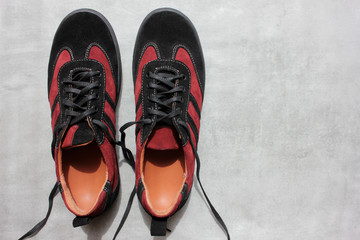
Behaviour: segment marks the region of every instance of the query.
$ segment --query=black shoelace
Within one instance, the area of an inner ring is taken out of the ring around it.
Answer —
[[[156,123],[168,119],[170,120],[181,114],[181,109],[172,109],[172,104],[175,102],[183,102],[183,98],[175,94],[186,90],[180,86],[176,86],[175,81],[179,79],[183,79],[184,75],[180,74],[169,76],[163,76],[151,72],[147,75],[155,81],[149,83],[148,87],[156,90],[156,94],[151,95],[149,98],[150,101],[157,105],[157,109],[151,108],[147,109],[150,116],[157,116]],[[207,202],[214,216],[225,232],[228,240],[230,240],[230,235],[225,223],[209,199],[204,189],[200,179],[200,159],[190,136],[190,130],[187,124],[179,118],[177,122],[184,129],[189,137],[189,141],[196,159],[196,176],[199,184]],[[135,124],[140,124],[144,125],[153,123],[154,119],[149,118],[136,121],[129,122],[120,127],[121,139],[119,143],[121,146],[125,160],[130,164],[135,172],[135,161],[132,152],[126,147],[125,140],[126,137],[125,130],[129,127]],[[136,187],[135,185],[129,198],[127,206],[123,216],[115,234],[112,240],[115,240],[117,236],[124,224],[130,211],[136,191]]]
[[[65,93],[68,97],[64,99],[62,103],[66,108],[65,113],[65,117],[71,117],[70,123],[66,122],[54,128],[54,138],[59,130],[63,129],[69,123],[69,127],[85,119],[98,111],[98,109],[93,105],[88,109],[88,103],[92,100],[97,100],[99,96],[92,90],[101,87],[100,82],[96,81],[90,82],[90,79],[95,76],[99,76],[101,73],[98,71],[91,71],[77,70],[72,73],[72,79],[64,79],[62,83],[66,86],[64,89]],[[105,129],[107,126],[100,121],[92,118],[92,123],[100,127],[100,128]]]
[[[89,116],[97,112],[98,110],[95,106],[87,107],[89,101],[94,100],[98,98],[98,95],[92,90],[101,87],[100,83],[98,81],[90,82],[91,77],[100,75],[100,71],[91,71],[77,70],[72,72],[71,79],[64,79],[61,84],[65,84],[64,91],[67,96],[62,103],[66,107],[65,114],[65,118],[70,117],[70,121],[67,121],[59,125],[54,128],[53,141],[53,145],[56,140],[56,136],[62,129],[68,125],[69,127],[84,120]],[[18,240],[21,240],[31,236],[39,232],[46,223],[50,215],[53,203],[53,199],[56,195],[59,189],[59,183],[57,182],[54,186],[49,196],[49,205],[47,213],[44,219],[37,224],[29,231]],[[98,120],[92,119],[92,123],[107,132],[108,136],[111,136],[105,124]]]

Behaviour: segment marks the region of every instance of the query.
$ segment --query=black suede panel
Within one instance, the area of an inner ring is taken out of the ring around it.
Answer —
[[[141,125],[139,124],[137,124],[135,130],[135,136],[137,137],[139,132],[141,129]]]
[[[48,71],[48,93],[50,90],[51,84],[56,57],[61,49],[66,48],[70,49],[74,59],[77,60],[86,58],[86,50],[90,44],[95,43],[99,45],[106,53],[110,61],[111,67],[112,65],[113,77],[117,91],[117,99],[120,91],[121,66],[119,49],[115,35],[110,25],[103,15],[93,10],[87,9],[82,9],[73,12],[66,16],[59,26],[55,35],[50,56]]]
[[[138,110],[141,105],[141,98],[139,98],[136,104],[136,108],[135,112],[136,114]]]
[[[196,142],[197,144],[199,136],[198,135],[198,130],[194,121],[188,113],[188,124],[190,125],[191,129],[194,134]]]
[[[92,130],[89,126],[87,122],[79,122],[77,125],[79,126],[75,133],[74,134],[72,142],[72,146],[75,146],[90,142],[94,137],[94,134]]]
[[[51,116],[52,116],[57,104],[59,100],[59,95],[57,95],[54,100],[53,105],[51,111]]]
[[[199,78],[203,89],[205,86],[205,66],[200,42],[196,30],[190,20],[182,13],[174,9],[167,8],[165,9],[158,9],[153,11],[145,18],[140,27],[138,33],[134,50],[133,65],[133,72],[134,86],[138,69],[139,57],[140,59],[143,47],[148,43],[152,42],[156,44],[159,50],[161,59],[169,59],[173,58],[173,50],[175,46],[181,45],[185,46],[193,58]]]
[[[201,118],[201,111],[195,98],[191,93],[190,95],[190,100],[194,107],[196,112],[197,112],[199,118]]]
[[[111,98],[107,92],[105,94],[105,98],[106,100],[114,111],[116,111],[116,105]]]

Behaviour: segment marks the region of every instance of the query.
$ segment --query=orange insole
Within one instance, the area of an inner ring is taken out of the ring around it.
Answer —
[[[183,187],[185,176],[185,163],[183,149],[171,150],[158,150],[146,149],[145,151],[143,168],[144,184],[147,190],[148,201],[154,211],[155,211],[159,214],[167,214],[174,206]]]
[[[107,168],[105,164],[100,150],[94,141],[86,145],[62,150],[62,163],[63,171],[66,183],[77,206],[77,207],[86,212],[91,210],[96,202],[100,192],[101,192],[106,181]]]

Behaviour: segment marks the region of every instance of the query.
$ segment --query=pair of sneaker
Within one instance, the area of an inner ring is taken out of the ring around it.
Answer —
[[[136,40],[133,58],[133,70],[136,117],[135,121],[126,124],[120,129],[122,141],[116,141],[116,108],[121,90],[121,66],[120,53],[115,34],[110,24],[103,15],[93,10],[87,9],[76,10],[64,18],[55,35],[51,51],[48,72],[48,94],[51,110],[53,137],[51,149],[55,162],[57,181],[49,197],[49,208],[46,217],[20,239],[32,236],[44,226],[50,214],[53,199],[59,189],[66,206],[76,216],[73,222],[74,227],[85,225],[108,209],[117,197],[119,189],[119,170],[115,146],[120,144],[125,158],[135,170],[136,178],[135,186],[125,213],[114,238],[120,230],[130,209],[133,198],[136,194],[145,210],[152,216],[151,231],[152,236],[162,236],[166,234],[166,221],[184,205],[191,191],[196,161],[197,167],[196,175],[199,181],[200,161],[197,152],[200,124],[200,119],[205,87],[205,67],[200,41],[193,25],[187,17],[177,10],[167,8],[154,10],[145,19],[141,25]],[[131,152],[125,145],[125,129],[136,124],[136,162]],[[206,195],[200,182],[205,197],[214,215],[230,239],[226,226]]]

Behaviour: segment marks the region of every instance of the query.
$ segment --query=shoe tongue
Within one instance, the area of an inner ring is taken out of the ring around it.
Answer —
[[[148,149],[159,150],[170,150],[179,149],[181,145],[179,136],[176,130],[174,127],[168,126],[158,126],[160,127],[155,127],[150,135],[147,143],[147,147]]]
[[[81,123],[71,126],[66,132],[62,142],[62,147],[63,149],[70,148],[87,145],[88,144],[94,139],[94,133],[92,129],[87,122],[81,122]]]

